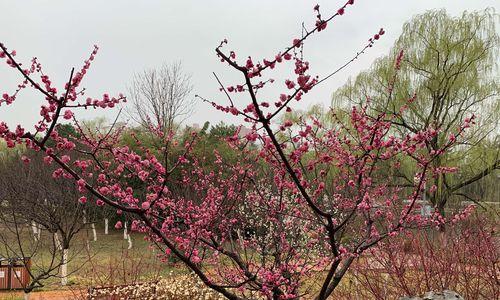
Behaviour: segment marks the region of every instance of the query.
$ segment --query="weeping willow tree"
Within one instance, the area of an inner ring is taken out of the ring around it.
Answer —
[[[447,166],[459,166],[459,172],[444,174],[428,180],[427,194],[432,204],[443,214],[446,205],[453,199],[481,200],[479,195],[469,192],[475,190],[470,187],[493,173],[497,184],[500,166],[499,159],[499,87],[498,64],[499,36],[496,26],[500,18],[492,8],[479,12],[464,12],[460,17],[450,17],[445,10],[430,11],[416,16],[404,25],[402,34],[396,42],[388,55],[375,61],[371,68],[352,79],[334,93],[332,103],[334,107],[344,107],[362,103],[370,99],[374,112],[384,112],[392,116],[397,133],[403,136],[410,132],[415,132],[431,126],[443,130],[428,146],[427,151],[436,150],[443,146],[466,118],[474,114],[477,118],[477,124],[468,130],[466,134],[460,138],[460,142],[440,159],[434,162],[434,167]],[[412,163],[408,161],[406,167],[392,171],[399,180],[413,181]],[[404,54],[401,68],[395,78],[394,63],[401,50]],[[436,186],[430,190],[431,184]]]

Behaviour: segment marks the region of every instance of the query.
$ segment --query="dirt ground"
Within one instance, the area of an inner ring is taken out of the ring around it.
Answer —
[[[79,299],[84,299],[83,295],[86,293],[82,289],[81,291],[75,290],[77,291],[71,290],[56,290],[54,291],[45,291],[33,292],[30,296],[29,300],[56,300]],[[0,292],[0,300],[19,300],[24,299],[22,292]]]

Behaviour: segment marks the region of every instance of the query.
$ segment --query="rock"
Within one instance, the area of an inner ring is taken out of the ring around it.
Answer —
[[[441,292],[428,292],[421,297],[403,297],[399,299],[401,300],[463,300],[465,299],[455,292],[453,291],[445,290]]]

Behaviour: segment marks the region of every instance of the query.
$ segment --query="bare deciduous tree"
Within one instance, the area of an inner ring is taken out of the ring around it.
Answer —
[[[186,117],[192,110],[193,99],[189,98],[192,88],[190,75],[184,74],[181,62],[176,62],[169,64],[163,64],[160,68],[148,69],[135,75],[129,90],[129,97],[132,101],[132,106],[130,113],[133,120],[137,122],[142,126],[146,128],[154,127],[165,133],[170,131],[174,125],[174,120]]]
[[[79,251],[79,247],[72,247],[76,244],[75,236],[88,225],[84,220],[84,205],[77,202],[79,194],[75,185],[64,181],[54,181],[51,174],[54,168],[46,165],[40,160],[40,154],[32,152],[32,155],[38,157],[31,162],[24,164],[17,159],[5,159],[0,166],[0,197],[1,201],[0,210],[0,241],[4,245],[0,251],[4,255],[10,257],[33,257],[32,269],[27,272],[31,282],[22,287],[27,295],[35,288],[41,286],[46,279],[53,277],[61,278],[61,284],[66,285],[68,281],[68,263]],[[68,252],[71,246],[74,250],[72,255]],[[92,218],[87,214],[87,222]],[[22,159],[27,161],[27,157]],[[29,231],[33,230],[33,234]]]

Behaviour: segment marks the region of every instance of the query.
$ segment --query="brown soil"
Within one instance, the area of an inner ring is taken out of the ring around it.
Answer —
[[[30,300],[57,300],[78,299],[84,299],[81,295],[85,293],[85,291],[71,290],[56,290],[52,291],[47,291],[33,292],[30,296]],[[23,299],[23,292],[0,292],[0,300],[19,300]]]

